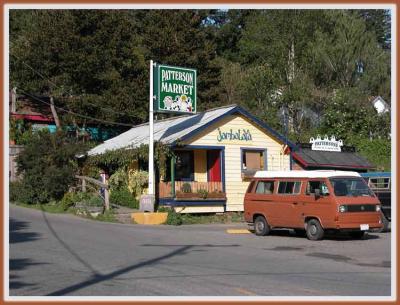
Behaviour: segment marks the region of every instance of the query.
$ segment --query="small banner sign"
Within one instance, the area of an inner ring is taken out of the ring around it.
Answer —
[[[154,111],[161,112],[190,113],[195,114],[197,109],[196,100],[197,88],[196,84],[197,78],[197,71],[193,69],[162,65],[156,65],[154,73],[154,93],[156,97]]]
[[[335,136],[333,136],[329,139],[327,135],[323,140],[319,135],[315,140],[312,136],[312,138],[310,138],[310,143],[312,144],[311,149],[313,150],[324,151],[328,151],[341,152],[341,146],[343,146],[343,141],[341,140],[336,140]]]

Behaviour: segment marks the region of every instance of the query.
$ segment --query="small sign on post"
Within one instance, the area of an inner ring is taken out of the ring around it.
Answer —
[[[197,109],[197,104],[196,100],[197,88],[196,84],[197,80],[197,71],[194,69],[162,65],[157,65],[155,71],[155,78],[154,91],[156,95],[155,111],[160,112],[170,112],[195,114]]]
[[[139,210],[142,212],[154,212],[155,209],[154,208],[155,196],[152,194],[144,194],[146,195],[141,195],[139,202]]]

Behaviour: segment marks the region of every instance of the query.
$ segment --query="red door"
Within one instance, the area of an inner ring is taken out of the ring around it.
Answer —
[[[209,150],[211,151],[207,151],[207,160],[208,180],[210,182],[221,182],[221,178],[220,151],[218,150]]]

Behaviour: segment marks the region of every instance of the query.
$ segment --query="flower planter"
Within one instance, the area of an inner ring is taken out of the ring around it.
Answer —
[[[216,200],[214,199],[221,200],[225,200],[226,198],[226,194],[224,193],[213,192],[206,194],[208,195],[204,198],[205,197],[200,194],[196,193],[187,193],[177,192],[175,198],[179,201],[185,200],[192,201],[211,200]]]

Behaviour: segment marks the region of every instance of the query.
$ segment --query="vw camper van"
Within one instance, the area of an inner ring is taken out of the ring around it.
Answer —
[[[375,194],[371,191],[366,183],[357,172],[339,171],[258,171],[252,179],[244,198],[244,214],[246,222],[254,224],[255,235],[267,235],[273,228],[293,228],[297,234],[305,234],[309,240],[322,240],[325,231],[346,231],[355,238],[361,238],[367,230],[382,228],[380,213],[381,205]]]

